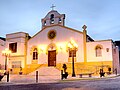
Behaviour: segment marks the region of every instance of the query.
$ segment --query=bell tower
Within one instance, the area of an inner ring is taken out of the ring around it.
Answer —
[[[64,26],[65,16],[65,14],[60,14],[55,10],[54,9],[55,5],[54,7],[53,4],[51,8],[53,9],[49,12],[48,13],[41,21],[42,23],[42,28],[44,28],[48,26],[57,25],[57,24],[60,25]]]

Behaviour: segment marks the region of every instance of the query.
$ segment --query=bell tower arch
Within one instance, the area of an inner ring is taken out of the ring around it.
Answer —
[[[52,9],[49,13],[48,11],[48,14],[42,19],[41,20],[42,24],[42,28],[44,28],[48,26],[54,25],[58,25],[56,24],[64,26],[65,20],[65,14],[61,14],[57,12],[57,11]]]

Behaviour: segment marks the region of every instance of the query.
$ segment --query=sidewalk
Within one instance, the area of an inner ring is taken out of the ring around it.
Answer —
[[[36,76],[34,75],[10,75],[10,77],[9,82],[5,82],[7,81],[7,76],[4,77],[0,83],[1,84],[5,84],[3,83],[7,84],[5,83],[10,84],[8,83],[13,84],[31,84],[36,83]],[[39,76],[38,79],[38,83],[52,83],[59,82],[61,80],[60,76]]]
[[[81,80],[91,80],[102,79],[113,78],[118,76],[120,75],[112,74],[110,75],[108,75],[104,77],[96,76],[89,77],[87,76],[83,76],[81,79],[80,76],[72,77],[73,76],[68,76],[68,78],[63,80],[68,81]]]
[[[93,80],[100,79],[111,78],[119,76],[119,75],[112,74],[101,78],[99,77],[101,76],[91,76],[93,77],[83,76],[81,79],[79,76],[73,77],[69,75],[67,79],[65,79],[61,80],[61,76],[39,76],[38,79],[38,83],[56,83],[62,81],[68,81],[83,80]],[[0,83],[0,85],[10,85],[25,84],[35,84],[36,82],[36,76],[30,75],[10,75],[10,79],[8,83],[7,81],[6,83],[7,77],[5,76]]]

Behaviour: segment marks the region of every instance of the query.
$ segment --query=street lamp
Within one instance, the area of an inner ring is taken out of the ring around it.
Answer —
[[[74,61],[74,57],[76,57],[76,52],[78,48],[78,45],[74,42],[76,41],[72,40],[68,43],[68,49],[70,53],[71,51],[72,61],[72,77],[73,77],[77,76],[75,74]]]
[[[11,51],[7,48],[6,49],[2,51],[2,55],[5,56],[5,70],[7,70],[7,59],[10,55]]]

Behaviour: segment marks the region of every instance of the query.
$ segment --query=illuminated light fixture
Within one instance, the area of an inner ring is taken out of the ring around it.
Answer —
[[[73,77],[77,76],[75,74],[74,61],[74,53],[78,50],[78,46],[74,40],[71,40],[68,44],[68,49],[72,54],[72,77]]]
[[[10,56],[11,52],[7,47],[6,49],[2,51],[2,55],[5,56],[5,70],[7,70],[7,58]]]
[[[43,52],[44,52],[45,48],[43,47],[42,46],[40,50]]]

